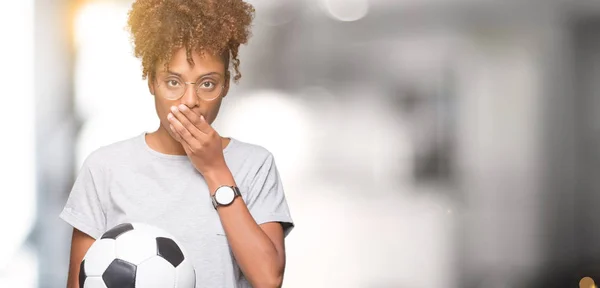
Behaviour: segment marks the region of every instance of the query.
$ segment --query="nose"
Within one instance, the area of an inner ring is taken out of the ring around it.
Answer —
[[[198,105],[198,100],[199,100],[196,94],[195,87],[195,83],[193,83],[187,82],[186,89],[181,99],[181,103],[189,107],[190,108],[192,108]]]

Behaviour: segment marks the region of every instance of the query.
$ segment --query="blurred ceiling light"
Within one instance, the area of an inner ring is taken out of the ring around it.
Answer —
[[[75,36],[75,41],[78,47],[79,46],[86,43],[94,43],[95,45],[102,46],[109,48],[114,44],[113,41],[115,37],[115,31],[123,31],[125,27],[119,16],[122,9],[115,3],[105,2],[90,2],[90,3],[83,5],[77,14],[74,22]]]
[[[75,102],[77,113],[85,119],[92,117],[114,106],[108,98],[123,97],[116,92],[114,87],[122,87],[122,75],[124,68],[125,57],[133,58],[123,52],[130,49],[125,27],[127,11],[125,6],[114,3],[92,2],[83,6],[78,12],[75,19],[75,39],[77,50],[75,72]],[[98,83],[111,83],[111,85],[98,85]],[[115,69],[116,62],[120,65],[119,69]]]
[[[76,34],[77,46],[75,70],[75,101],[77,113],[85,120],[110,114],[114,117],[128,110],[128,105],[139,106],[142,100],[145,104],[152,102],[153,108],[153,98],[149,96],[146,82],[141,79],[140,61],[133,56],[133,50],[126,27],[129,6],[122,3],[91,3],[84,6],[77,15],[76,22]],[[142,112],[137,112],[136,117],[140,117]],[[99,85],[99,83],[110,83],[110,85]]]
[[[369,0],[322,0],[321,4],[323,8],[328,15],[334,19],[341,21],[348,22],[355,21],[359,20],[363,18],[367,15],[369,8]]]

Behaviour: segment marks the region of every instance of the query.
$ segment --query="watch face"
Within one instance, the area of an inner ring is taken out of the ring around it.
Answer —
[[[219,188],[218,188],[215,194],[215,199],[218,204],[223,205],[229,205],[234,200],[235,194],[232,188],[230,187],[221,187]]]

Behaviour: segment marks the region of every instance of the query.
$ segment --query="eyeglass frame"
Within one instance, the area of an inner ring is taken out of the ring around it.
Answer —
[[[194,92],[197,98],[201,99],[201,100],[209,102],[209,101],[213,101],[217,99],[222,96],[222,95],[225,90],[226,83],[228,81],[225,81],[225,83],[220,86],[221,90],[219,94],[215,98],[209,99],[208,100],[200,97],[197,91],[199,89],[194,89]],[[178,100],[182,98],[185,94],[187,90],[188,85],[194,85],[199,84],[198,81],[194,82],[190,82],[182,81],[185,86],[185,88],[180,96],[174,99],[170,99],[163,96],[159,96],[164,99],[172,101]],[[152,77],[156,82],[159,88],[161,86],[157,75],[153,75],[153,77]]]

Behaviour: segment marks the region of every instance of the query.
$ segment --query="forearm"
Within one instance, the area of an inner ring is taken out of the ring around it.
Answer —
[[[242,198],[238,197],[232,204],[226,207],[219,207],[217,210],[220,217],[223,228],[236,260],[244,274],[251,283],[253,287],[280,287],[283,276],[284,264],[275,246],[268,236],[254,220]],[[227,168],[221,171],[215,172],[205,176],[209,188],[212,194],[220,186],[225,185],[232,186],[236,185],[231,173]]]
[[[78,280],[73,278],[72,275],[69,274],[67,280],[67,288],[79,288],[79,285]]]

